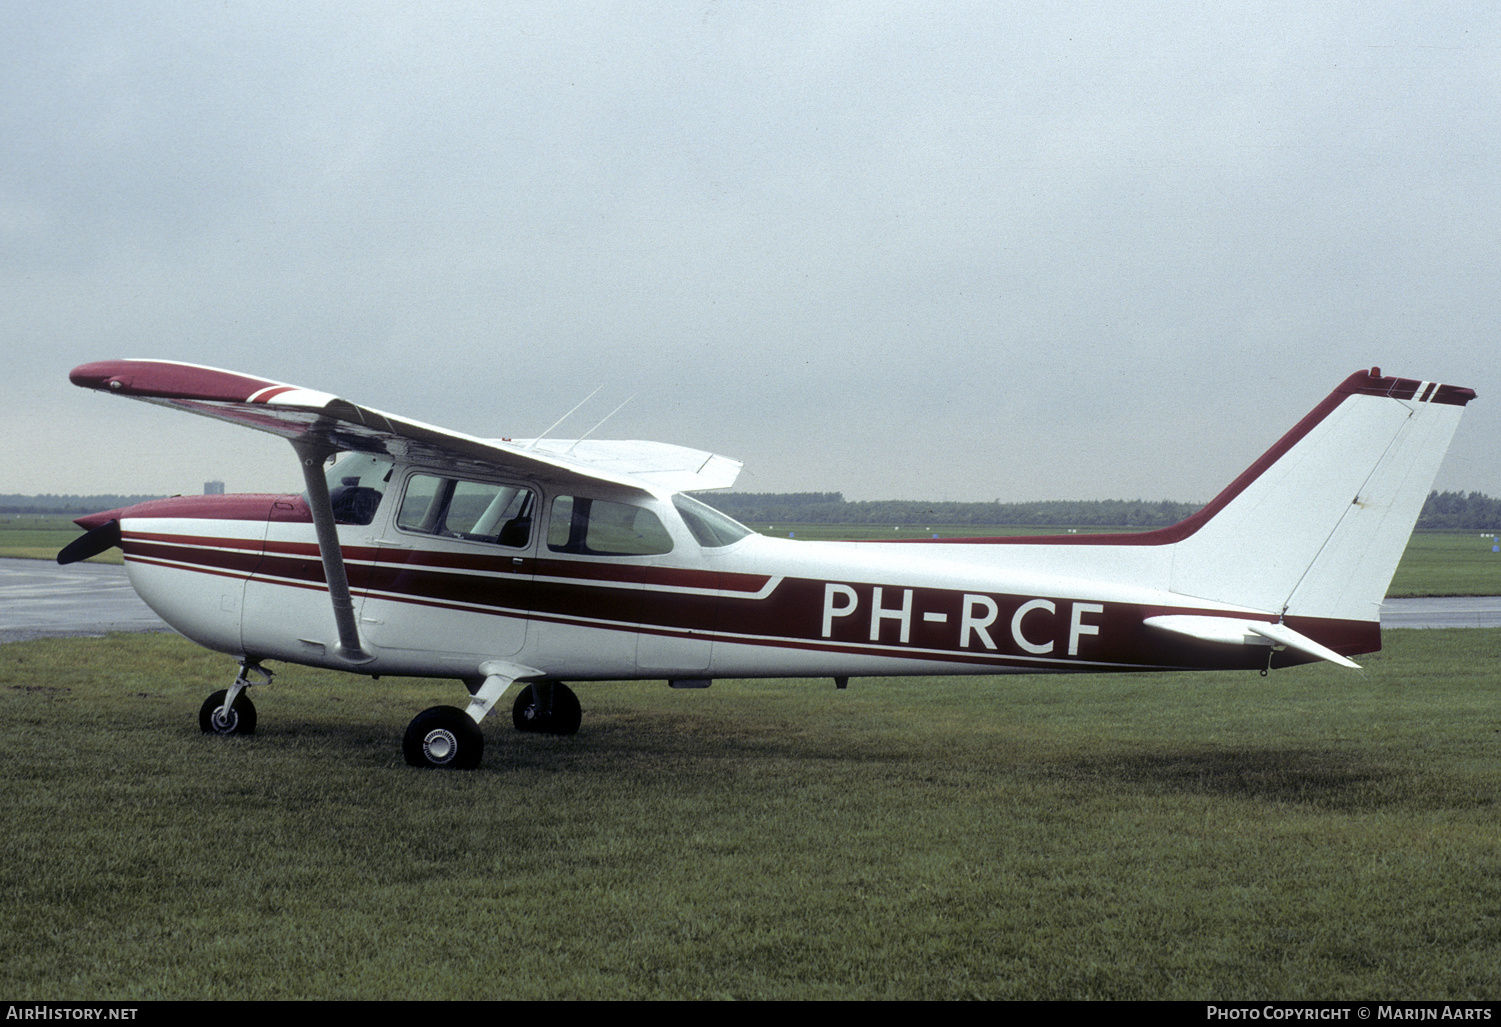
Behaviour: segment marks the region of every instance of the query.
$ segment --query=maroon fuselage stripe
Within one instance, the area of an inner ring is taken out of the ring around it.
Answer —
[[[554,559],[526,561],[536,567],[515,570],[509,556],[481,559],[400,550],[402,561],[386,562],[367,546],[345,549],[351,586],[357,594],[428,608],[451,609],[726,643],[1005,667],[1084,669],[1100,663],[1122,667],[1265,667],[1269,650],[1196,641],[1148,627],[1145,618],[1170,614],[1205,614],[1192,606],[1157,606],[1112,602],[1087,605],[1076,656],[1069,656],[1074,599],[1064,596],[1039,596],[885,585],[882,606],[894,612],[911,591],[909,615],[880,617],[875,640],[870,636],[876,585],[851,583],[858,615],[832,617],[828,636],[821,635],[827,599],[824,580],[788,577],[763,597],[755,598],[769,580],[766,576],[598,564]],[[298,588],[324,589],[324,574],[315,544],[271,543],[262,554],[258,540],[127,531],[122,541],[128,559]],[[1288,625],[1347,657],[1381,648],[1378,623],[1290,617]],[[976,595],[996,605],[983,633],[961,627]],[[1032,646],[1047,646],[1047,652],[1027,651],[1014,633],[1012,620],[1023,604],[1043,599],[1053,606],[1025,613],[1020,634]],[[1309,662],[1312,658],[1293,651],[1273,654],[1273,667]],[[673,591],[693,587],[713,594]],[[904,620],[908,639],[900,640]]]

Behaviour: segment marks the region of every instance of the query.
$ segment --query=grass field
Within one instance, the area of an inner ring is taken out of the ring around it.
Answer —
[[[82,530],[73,525],[70,518],[62,516],[23,516],[9,515],[0,518],[0,558],[54,559],[60,549],[82,534]],[[119,549],[113,549],[101,556],[94,558],[95,562],[119,564],[123,562]]]
[[[1497,539],[1480,537],[1478,532],[1422,532],[1413,534],[1388,593],[1394,597],[1445,595],[1501,595],[1501,555],[1490,552]],[[808,540],[833,539],[849,540],[900,537],[975,537],[1056,533],[1060,530],[1009,526],[901,526],[897,529],[864,525],[802,525],[755,525],[762,533]],[[55,558],[57,552],[81,533],[67,518],[13,517],[0,520],[0,557]],[[122,563],[120,550],[113,549],[95,558],[95,562]]]
[[[0,646],[1,993],[16,1000],[203,998],[1494,998],[1501,990],[1501,715],[1496,631],[1391,631],[1363,675],[1318,665],[1274,673],[855,680],[844,693],[818,681],[720,681],[707,691],[672,692],[659,683],[583,684],[584,728],[567,740],[512,733],[505,715],[486,720],[486,764],[476,773],[415,772],[400,762],[399,735],[418,708],[459,699],[456,684],[368,679],[289,666],[256,693],[261,733],[250,739],[204,738],[195,726],[198,703],[232,676],[232,662],[170,635],[51,640]]]

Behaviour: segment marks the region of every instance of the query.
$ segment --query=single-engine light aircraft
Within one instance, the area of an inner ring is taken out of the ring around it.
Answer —
[[[459,679],[469,690],[468,707],[436,706],[417,715],[404,734],[403,755],[415,767],[475,768],[483,755],[482,720],[514,685],[513,722],[517,729],[571,735],[580,726],[581,704],[565,681],[662,678],[679,687],[704,687],[715,677],[832,677],[839,688],[853,676],[1199,669],[1271,669],[1320,660],[1354,668],[1351,656],[1380,649],[1379,607],[1472,389],[1364,372],[1353,373],[1206,507],[1172,527],[1130,534],[815,543],[761,536],[685,493],[732,486],[741,464],[704,451],[641,441],[480,439],[361,407],[332,395],[218,369],[156,359],[88,363],[70,373],[75,385],[176,408],[280,435],[290,441],[305,475],[303,495],[178,496],[79,518],[87,532],[57,556],[65,564],[120,545],[133,588],[170,625],[202,646],[239,658],[232,685],[208,697],[199,714],[203,732],[252,734],[257,714],[245,690],[271,660],[379,675]]]

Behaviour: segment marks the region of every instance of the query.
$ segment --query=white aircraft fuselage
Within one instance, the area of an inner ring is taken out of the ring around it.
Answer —
[[[338,534],[362,634],[374,658],[356,668],[362,673],[471,678],[484,661],[505,658],[561,679],[595,679],[953,674],[1096,670],[1254,668],[1311,661],[1311,655],[1221,643],[1201,644],[1147,627],[1146,620],[1167,615],[1232,615],[1274,623],[1275,612],[1189,598],[1171,591],[1171,545],[1137,541],[1161,534],[1037,537],[983,541],[813,542],[749,534],[727,546],[704,549],[684,526],[670,502],[652,497],[635,500],[656,514],[673,539],[673,551],[661,555],[603,557],[550,552],[540,539],[513,551],[485,542],[408,537],[384,516],[371,525],[340,525]],[[217,652],[344,669],[308,503],[300,495],[174,497],[118,511],[129,578],[143,599],[178,632]],[[1379,649],[1379,624],[1373,620],[1295,618],[1294,627],[1347,656]],[[89,528],[108,514],[81,520]]]

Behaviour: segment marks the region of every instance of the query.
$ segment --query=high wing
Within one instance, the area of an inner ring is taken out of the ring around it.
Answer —
[[[294,442],[330,450],[374,452],[453,465],[498,469],[552,482],[604,481],[644,490],[687,491],[726,488],[734,483],[742,463],[697,449],[647,441],[483,439],[373,410],[323,392],[210,367],[162,360],[137,359],[95,362],[75,368],[69,376],[74,385],[181,409],[278,435]]]

